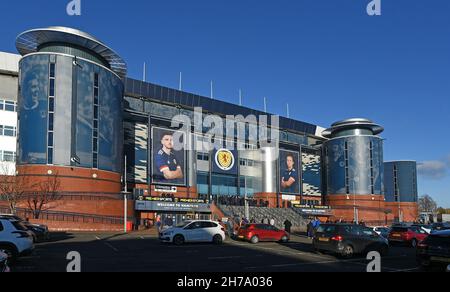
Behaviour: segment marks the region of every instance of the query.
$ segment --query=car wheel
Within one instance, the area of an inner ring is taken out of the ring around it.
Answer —
[[[13,264],[16,262],[18,256],[18,252],[16,248],[11,246],[0,246],[0,251],[1,251],[8,256],[8,263],[12,265]]]
[[[173,239],[173,243],[178,246],[183,245],[185,242],[185,240],[183,236],[181,235],[176,235]]]
[[[223,239],[221,235],[218,234],[214,236],[213,239],[213,243],[217,245],[221,245],[223,243]]]
[[[283,236],[280,241],[283,243],[287,243],[289,240],[287,236]]]
[[[342,256],[345,258],[352,258],[354,254],[354,250],[352,246],[350,245],[346,245],[343,250],[342,252]]]
[[[411,246],[414,248],[416,248],[418,243],[417,239],[413,239],[411,242]]]
[[[252,244],[256,244],[260,241],[259,240],[258,236],[253,236],[250,241]]]

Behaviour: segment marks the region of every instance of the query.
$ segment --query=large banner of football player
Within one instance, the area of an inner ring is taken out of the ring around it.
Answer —
[[[152,184],[158,184],[176,186],[186,186],[186,167],[185,163],[186,159],[185,144],[183,132],[161,128],[153,127],[152,132]]]
[[[299,157],[299,153],[285,150],[280,150],[279,163],[280,161],[280,191],[282,194],[293,195],[300,195],[300,172],[299,165],[300,167],[299,161],[300,161]]]

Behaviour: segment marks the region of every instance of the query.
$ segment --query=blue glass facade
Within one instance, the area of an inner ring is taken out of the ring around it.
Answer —
[[[394,162],[386,162],[384,165],[384,175],[385,193],[385,197],[387,202],[403,202],[414,203],[418,202],[417,177],[417,163],[414,161],[396,161]]]
[[[118,76],[108,69],[86,60],[64,55],[39,53],[25,56],[20,63],[21,78],[20,82],[19,113],[20,127],[18,164],[29,164],[67,166],[75,166],[87,168],[97,168],[101,170],[116,172],[121,172],[123,161],[123,117],[123,85],[121,80]],[[76,165],[70,159],[74,157],[78,158]]]
[[[326,170],[327,186],[327,194],[331,195],[354,194],[362,195],[379,194],[383,194],[383,143],[382,139],[376,136],[350,136],[346,137],[331,139],[325,143],[325,156],[327,168]]]
[[[23,59],[20,63],[20,68],[21,72],[20,81],[19,108],[18,112],[19,116],[19,145],[18,160],[19,164],[47,164],[47,139],[48,117],[49,78],[49,68],[50,60],[48,55],[34,55]]]

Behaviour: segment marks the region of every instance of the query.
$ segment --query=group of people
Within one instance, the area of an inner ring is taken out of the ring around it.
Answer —
[[[341,218],[341,219],[333,221],[330,219],[329,219],[325,222],[328,224],[332,223],[339,224],[350,224],[357,225],[366,226],[366,225],[365,221],[362,220],[358,222],[354,220],[352,221],[346,221]]]
[[[245,206],[245,199],[243,196],[235,195],[233,196],[218,196],[214,197],[214,201],[220,205],[231,206]],[[247,198],[248,205],[251,207],[255,207],[257,206],[262,207],[266,207],[270,204],[266,201],[260,200],[259,201],[255,199]]]

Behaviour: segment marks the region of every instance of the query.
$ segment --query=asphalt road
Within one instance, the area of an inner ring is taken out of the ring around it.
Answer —
[[[126,235],[85,233],[75,233],[54,235],[52,242],[38,244],[34,253],[28,257],[21,258],[13,268],[13,272],[65,272],[69,261],[65,258],[70,251],[77,251],[81,256],[81,272],[287,272],[365,272],[369,261],[364,258],[358,258],[347,260],[337,258],[332,255],[317,254],[312,251],[311,242],[307,238],[294,236],[289,244],[273,243],[262,243],[255,245],[244,242],[228,241],[220,246],[209,244],[189,244],[181,247],[160,243],[155,236],[135,233]],[[381,264],[382,272],[412,272],[419,271],[415,258],[415,252],[412,248],[404,247],[392,247],[388,256],[383,258]]]

